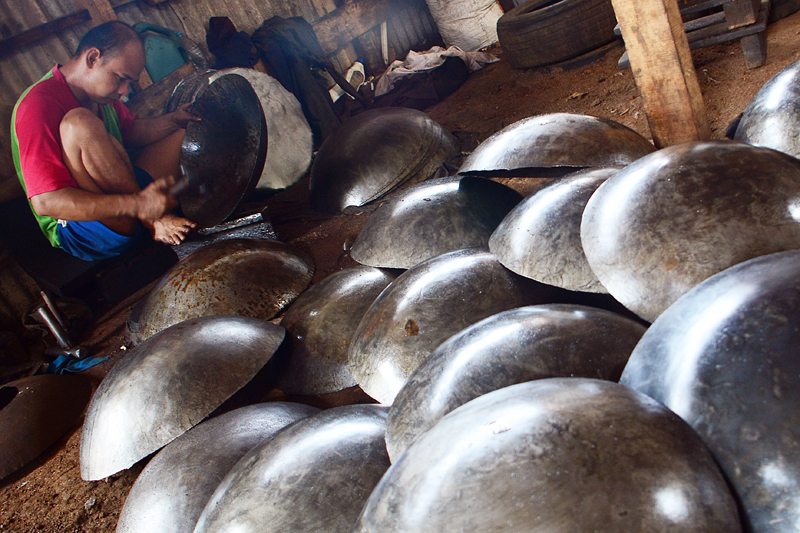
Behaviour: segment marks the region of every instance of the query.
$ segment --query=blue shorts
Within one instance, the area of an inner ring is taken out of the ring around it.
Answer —
[[[121,235],[111,230],[98,221],[75,222],[69,221],[66,226],[58,225],[57,230],[60,245],[62,249],[74,256],[87,261],[101,260],[117,256],[134,247],[146,233],[140,223],[132,236]],[[134,166],[135,177],[140,188],[145,187],[154,180],[145,170]]]

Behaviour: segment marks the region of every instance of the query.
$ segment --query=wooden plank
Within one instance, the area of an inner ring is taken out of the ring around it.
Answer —
[[[760,0],[734,0],[723,5],[723,9],[730,27],[728,28],[732,29],[751,24],[757,21],[760,5]]]
[[[746,65],[750,69],[760,67],[765,63],[767,46],[766,39],[766,33],[763,31],[756,34],[744,37],[740,40],[740,45],[742,49]]]
[[[345,5],[328,14],[313,24],[314,29],[323,51],[327,55],[335,54],[338,49],[343,47],[387,18],[390,10],[390,0],[360,0]]]
[[[655,145],[659,148],[692,141],[710,139],[711,133],[704,103],[694,67],[677,0],[611,0],[624,39],[635,79],[643,100],[643,104]]]
[[[73,26],[87,22],[92,19],[88,9],[83,9],[74,13],[59,18],[22,32],[12,37],[0,41],[0,56],[22,47],[32,44],[48,36]]]

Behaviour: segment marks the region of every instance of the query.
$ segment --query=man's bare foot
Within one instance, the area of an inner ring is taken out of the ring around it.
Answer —
[[[152,231],[153,239],[171,245],[178,245],[184,240],[189,231],[195,228],[196,224],[186,219],[173,214],[168,213],[157,220],[153,222]]]

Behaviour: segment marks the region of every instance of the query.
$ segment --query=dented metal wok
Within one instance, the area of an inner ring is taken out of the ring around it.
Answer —
[[[679,417],[649,397],[615,383],[581,378],[551,378],[514,385],[486,394],[452,411],[407,449],[389,469],[371,495],[353,531],[359,533],[436,531],[441,533],[483,531],[497,533],[529,531],[601,531],[612,533],[680,531],[698,533],[736,533],[741,530],[736,504],[717,465],[696,434]]]
[[[781,152],[737,142],[718,141],[682,144],[663,149],[628,166],[602,184],[588,202],[582,219],[581,238],[584,251],[592,269],[609,293],[638,315],[651,322],[682,295],[706,278],[731,266],[758,256],[800,247],[800,161]]]
[[[201,421],[262,371],[284,338],[285,331],[282,327],[254,318],[230,316],[214,316],[191,319],[173,326],[152,337],[127,354],[106,376],[93,397],[86,415],[81,441],[80,457],[81,477],[87,481],[101,479],[127,468],[168,443]]]
[[[403,183],[415,183],[433,176],[445,160],[457,153],[458,143],[455,137],[421,111],[402,108],[381,108],[363,112],[348,120],[323,142],[312,164],[310,178],[310,203],[315,209],[327,212],[340,212],[350,206],[361,206],[387,194]]]
[[[0,471],[0,479],[4,478],[37,457],[75,425],[91,397],[91,385],[85,378],[71,375],[38,375],[13,381],[0,386]]]
[[[232,68],[217,71],[210,76],[212,83],[217,77],[232,74],[241,76],[249,82],[259,99],[265,119],[268,133],[266,159],[256,186],[260,189],[281,189],[291,186],[303,177],[311,164],[313,149],[312,131],[302,111],[299,101],[274,78],[267,74],[251,68]]]
[[[800,375],[800,330],[800,251],[789,251],[753,259],[718,273],[695,287],[659,316],[634,350],[620,382],[647,394],[674,411],[693,427],[714,455],[739,498],[747,522],[753,531],[780,533],[796,531],[800,518],[797,496],[800,485]]]
[[[735,133],[735,140],[775,149],[796,157],[800,156],[800,61],[795,61],[773,76],[757,93],[745,109]]]
[[[521,195],[509,187],[487,179],[468,177],[450,177],[425,182],[398,193],[384,203],[372,214],[356,240],[351,251],[351,257],[362,264],[379,267],[408,269],[423,261],[445,253],[474,246],[485,246],[492,232],[511,209],[521,201]]]
[[[287,329],[288,358],[276,384],[277,388],[288,394],[314,395],[338,391],[356,385],[348,367],[348,347],[363,315],[384,288],[396,278],[396,274],[375,268],[363,266],[357,266],[337,272],[310,287],[288,308],[280,324]]]
[[[459,171],[460,174],[543,167],[597,167],[624,166],[655,150],[654,146],[638,133],[610,119],[566,113],[554,113],[526,118],[508,126],[490,137],[478,146],[464,162]]]
[[[489,240],[489,248],[503,265],[518,274],[545,283],[571,290],[603,293],[607,292],[591,269],[583,251],[580,236],[580,225],[585,206],[594,191],[607,179],[615,174],[620,168],[602,168],[578,172],[553,182],[531,194],[511,211],[498,226]]]
[[[553,377],[583,377],[617,381],[631,353],[646,329],[641,324],[608,311],[576,305],[551,304],[512,309],[489,317],[457,333],[442,344],[413,372],[397,396],[390,411],[386,438],[389,455],[394,462],[410,444],[448,413],[467,402],[489,392],[518,383]]]
[[[168,272],[146,298],[140,312],[129,319],[130,329],[140,341],[170,326],[193,317],[217,315],[242,315],[267,320],[274,316],[306,288],[310,282],[314,271],[313,261],[307,254],[281,242],[271,240],[238,238],[217,242],[203,247],[187,255]]]
[[[152,459],[136,480],[128,495],[117,523],[116,533],[145,533],[155,531],[162,533],[191,533],[205,505],[222,479],[241,457],[291,423],[319,412],[317,408],[305,405],[281,402],[273,402],[244,407],[201,423],[169,444]]]
[[[243,201],[254,189],[261,175],[267,153],[267,125],[258,97],[249,82],[237,74],[218,75],[214,77],[208,72],[195,77],[183,88],[179,84],[167,106],[168,110],[191,101],[195,113],[203,119],[198,122],[190,122],[187,126],[181,148],[180,161],[189,179],[189,188],[179,197],[182,213],[201,228],[213,226],[222,222],[237,211]]]
[[[196,533],[234,531],[238,533],[261,532],[302,532],[311,533],[350,532],[355,520],[372,490],[389,466],[384,440],[387,408],[375,405],[352,405],[328,410],[300,421],[279,432],[272,440],[263,443],[246,455],[223,480],[208,503],[197,524]]]
[[[554,291],[549,287],[516,275],[501,265],[493,255],[481,248],[471,248],[442,255],[421,263],[401,275],[385,289],[362,318],[350,347],[349,360],[351,373],[363,390],[381,403],[390,404],[417,366],[445,340],[459,331],[489,316],[511,308],[556,301]]]

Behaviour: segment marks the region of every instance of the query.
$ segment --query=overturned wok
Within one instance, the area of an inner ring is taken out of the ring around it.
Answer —
[[[471,177],[450,177],[424,182],[394,195],[384,203],[372,214],[355,241],[351,253],[352,258],[362,264],[378,267],[397,268],[410,268],[423,261],[445,253],[474,246],[485,246],[492,232],[508,213],[522,199],[518,192],[503,185],[487,179]]]
[[[554,113],[526,118],[508,126],[490,137],[478,146],[464,162],[458,173],[464,174],[532,168],[567,167],[597,167],[624,166],[655,150],[652,144],[643,137],[629,128],[609,119],[566,113]]]
[[[310,201],[315,210],[327,212],[340,212],[351,206],[359,207],[382,197],[404,183],[415,183],[433,176],[446,160],[457,153],[458,145],[456,138],[423,112],[404,108],[385,108],[370,110],[359,114],[347,121],[323,142],[312,164],[310,176]]]
[[[800,515],[797,498],[800,481],[800,378],[800,332],[797,325],[800,320],[800,251],[795,250],[756,258],[718,273],[692,289],[659,316],[636,347],[622,376],[621,383],[645,393],[667,406],[694,428],[714,455],[738,496],[747,521],[752,530],[785,533],[796,530]]]
[[[93,397],[86,415],[81,439],[80,458],[81,477],[87,481],[101,479],[127,468],[170,442],[201,421],[260,373],[260,379],[269,377],[270,367],[265,368],[284,338],[285,331],[282,327],[254,318],[230,316],[214,316],[191,319],[170,327],[148,339],[129,353],[107,374]]]
[[[129,318],[129,327],[137,339],[143,340],[168,327],[190,318],[215,315],[241,315],[268,320],[300,294],[310,282],[314,269],[312,259],[305,253],[281,242],[272,240],[238,238],[213,243],[198,249],[186,256],[165,275],[146,298],[140,309]]]

